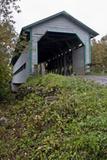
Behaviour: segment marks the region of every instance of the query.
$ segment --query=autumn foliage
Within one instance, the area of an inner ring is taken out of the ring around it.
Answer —
[[[107,73],[107,36],[103,36],[105,37],[102,37],[102,39],[98,41],[94,39],[92,42],[92,68],[94,72],[100,72],[98,73],[104,72],[102,73]]]

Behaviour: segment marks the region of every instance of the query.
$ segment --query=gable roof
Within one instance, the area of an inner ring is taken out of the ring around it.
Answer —
[[[48,21],[61,15],[62,15],[66,18],[67,18],[73,22],[78,25],[90,34],[91,39],[92,38],[100,34],[97,33],[97,32],[90,28],[86,25],[81,22],[75,18],[73,17],[65,11],[60,12],[58,13],[43,19],[33,23],[22,28],[22,31],[29,29],[35,26],[43,23]]]

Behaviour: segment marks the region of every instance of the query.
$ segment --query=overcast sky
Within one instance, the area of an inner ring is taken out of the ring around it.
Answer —
[[[19,14],[15,14],[15,18],[16,24],[15,24],[17,32],[20,33],[21,28],[29,24],[37,21],[44,18],[57,13],[64,10],[66,11],[74,17],[76,18],[96,31],[100,34],[100,37],[106,34],[107,34],[107,0],[21,0],[21,1],[19,4],[21,8],[22,12]]]

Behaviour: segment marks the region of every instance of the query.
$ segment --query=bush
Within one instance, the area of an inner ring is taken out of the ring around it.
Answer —
[[[0,101],[5,100],[6,100],[9,95],[10,89],[9,81],[10,81],[11,74],[10,69],[8,63],[9,65],[8,58],[4,55],[2,55],[4,54],[0,52]]]

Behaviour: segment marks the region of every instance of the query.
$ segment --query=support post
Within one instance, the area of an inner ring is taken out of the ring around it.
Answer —
[[[85,49],[85,56],[84,54],[85,58],[85,63],[84,61],[85,67],[85,72],[86,74],[90,73],[90,69],[91,59],[91,49],[90,38],[89,41],[86,42],[84,47]]]
[[[36,37],[32,37],[32,74],[38,74],[37,70],[38,60],[38,43]],[[36,66],[36,67],[35,68],[35,66]]]
[[[66,75],[66,53],[64,51],[64,75]]]

